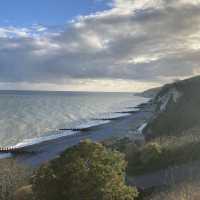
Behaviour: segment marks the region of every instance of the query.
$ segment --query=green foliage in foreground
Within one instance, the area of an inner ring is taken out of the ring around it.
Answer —
[[[198,141],[192,141],[179,145],[177,141],[177,145],[161,145],[157,143],[151,143],[153,142],[148,143],[142,147],[138,148],[135,148],[133,153],[129,153],[128,160],[129,164],[128,165],[128,174],[134,175],[138,175],[147,173],[166,168],[170,166],[180,165],[186,163],[197,160],[200,160],[200,142]]]
[[[132,176],[145,174],[149,173],[172,166],[180,165],[194,161],[200,160],[200,137],[199,133],[200,129],[199,127],[195,127],[185,132],[181,135],[177,136],[163,136],[159,138],[154,139],[150,141],[145,144],[138,144],[137,142],[129,140],[127,138],[115,140],[108,143],[107,147],[113,149],[117,149],[125,154],[125,158],[128,163],[127,174]]]
[[[153,164],[153,163],[158,161],[162,155],[162,149],[160,145],[156,143],[149,143],[149,144],[144,146],[144,147],[140,153],[140,160],[143,165],[149,164]]]
[[[58,158],[51,162],[41,167],[36,173],[32,180],[34,194],[37,200],[60,200],[62,199],[73,200],[134,200],[137,195],[137,190],[124,184],[126,163],[123,155],[115,151],[108,150],[102,145],[88,141],[84,141],[77,146],[67,150]]]
[[[163,162],[161,167],[161,165],[163,153],[163,149],[162,148],[159,144],[155,143],[149,143],[139,148],[133,148],[133,152],[129,152],[129,154],[127,157],[129,163],[128,166],[128,174],[133,175],[138,175],[154,171],[160,168],[165,167]]]
[[[0,200],[16,200],[15,195],[14,195],[16,190],[25,184],[29,183],[28,182],[29,173],[29,169],[25,168],[26,167],[21,166],[13,160],[11,159],[4,159],[6,160],[1,160],[0,165]]]

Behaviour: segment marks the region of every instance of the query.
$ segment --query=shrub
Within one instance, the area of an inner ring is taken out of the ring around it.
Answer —
[[[23,167],[18,164],[13,160],[1,160],[0,165],[0,200],[15,200],[14,194],[16,190],[25,184],[26,184],[28,180],[29,174],[28,170],[24,167]]]
[[[93,143],[89,141],[85,141],[65,151],[60,157],[46,165],[42,166],[35,174],[32,181],[34,194],[37,200],[59,200],[63,199],[74,200],[112,200],[133,200],[137,195],[136,189],[126,186],[124,182],[126,162],[124,160],[124,156],[118,152],[106,149],[103,145],[97,143]]]
[[[162,149],[160,145],[156,143],[150,143],[146,145],[145,146],[142,150],[140,156],[140,160],[143,164],[147,164],[147,163],[149,164],[157,161],[160,157],[162,153]]]

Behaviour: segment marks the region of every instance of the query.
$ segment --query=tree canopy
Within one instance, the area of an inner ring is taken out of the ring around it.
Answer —
[[[93,143],[90,141],[83,141],[78,145],[66,150],[60,157],[49,163],[43,166],[37,171],[32,180],[33,186],[33,191],[37,200],[100,200],[133,200],[137,195],[137,189],[125,185],[125,173],[126,163],[123,155],[116,151],[108,150],[101,144],[97,143]]]

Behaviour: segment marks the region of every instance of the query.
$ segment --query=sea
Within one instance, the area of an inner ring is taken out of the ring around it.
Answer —
[[[0,91],[0,147],[8,147],[12,146],[16,147],[36,143],[47,140],[51,140],[56,138],[74,134],[72,131],[60,131],[60,129],[81,128],[89,127],[111,122],[108,120],[100,120],[104,118],[111,118],[120,117],[129,114],[118,113],[116,112],[124,111],[137,110],[136,105],[148,101],[148,99],[138,96],[133,93],[121,93],[75,92],[54,92],[32,91]]]

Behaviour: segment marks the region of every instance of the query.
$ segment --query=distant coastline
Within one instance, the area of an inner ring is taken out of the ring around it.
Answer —
[[[87,94],[87,93],[91,94],[90,93],[98,94],[100,93],[104,94],[102,93],[118,94],[138,94],[135,92],[122,92],[118,91],[120,92],[114,91],[73,91],[67,90],[69,91],[62,90],[58,91],[50,90],[0,90],[0,94],[11,94],[15,93],[28,94],[32,93],[35,94],[39,93],[42,94],[40,93],[58,94],[69,93],[73,94],[74,92],[74,94],[79,93]],[[137,93],[140,94],[142,93]]]

